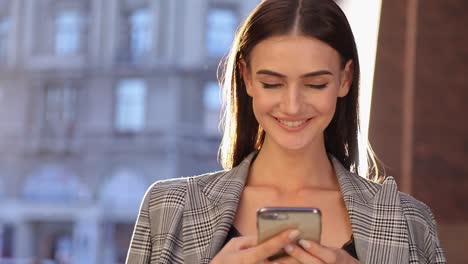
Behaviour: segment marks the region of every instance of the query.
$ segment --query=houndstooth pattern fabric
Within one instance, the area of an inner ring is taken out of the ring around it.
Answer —
[[[252,153],[238,166],[230,170],[190,177],[155,182],[149,189],[142,202],[127,258],[127,264],[186,263],[209,263],[219,251],[233,222],[251,162],[256,154]],[[398,192],[396,183],[392,177],[388,177],[383,184],[372,182],[348,171],[335,158],[331,158],[351,221],[356,250],[361,263],[377,264],[388,263],[447,263],[438,238],[435,221],[430,209],[423,203],[406,194]]]

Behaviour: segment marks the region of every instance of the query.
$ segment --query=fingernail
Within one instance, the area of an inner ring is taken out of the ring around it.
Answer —
[[[297,230],[294,230],[290,232],[288,236],[289,238],[289,239],[293,240],[297,238],[300,234],[301,233]]]
[[[285,246],[284,249],[287,253],[289,253],[293,251],[293,249],[292,245],[289,244]]]
[[[310,248],[311,246],[311,245],[308,241],[301,239],[298,243],[305,249]]]

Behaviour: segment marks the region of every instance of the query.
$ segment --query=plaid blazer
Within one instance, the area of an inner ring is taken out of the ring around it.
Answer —
[[[127,257],[126,264],[171,263],[209,263],[220,250],[234,219],[236,211],[244,186],[250,165],[255,153],[252,153],[240,164],[232,169],[198,176],[160,181],[151,186],[143,199]],[[426,205],[406,194],[398,192],[394,178],[388,177],[383,184],[372,182],[346,170],[338,160],[332,157],[332,161],[351,221],[356,250],[361,263],[447,263],[438,238],[435,221],[430,209]]]

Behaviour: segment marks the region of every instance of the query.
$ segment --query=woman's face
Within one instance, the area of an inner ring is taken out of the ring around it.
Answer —
[[[318,147],[324,142],[323,135],[335,112],[337,98],[347,95],[352,79],[352,64],[350,60],[342,70],[339,53],[327,44],[315,38],[293,35],[271,37],[262,41],[255,46],[250,54],[248,67],[245,61],[241,61],[241,68],[248,95],[252,97],[254,114],[257,120],[266,133],[264,144],[275,144],[284,149],[295,150]]]

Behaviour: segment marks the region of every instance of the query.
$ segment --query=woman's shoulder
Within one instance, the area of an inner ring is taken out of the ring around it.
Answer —
[[[425,203],[415,198],[409,194],[403,192],[399,192],[401,204],[402,209],[408,221],[413,223],[417,225],[422,225],[431,229],[436,229],[435,228],[435,217],[430,207]],[[435,230],[431,230],[432,233]]]
[[[400,201],[400,205],[402,209],[404,214],[408,217],[414,219],[418,218],[421,219],[421,222],[427,222],[427,220],[433,219],[432,211],[428,205],[409,194],[400,190],[398,186],[397,182],[392,176],[388,176],[382,183],[374,183],[381,186],[379,188],[388,188],[393,189],[398,196]]]
[[[196,175],[191,176],[187,176],[155,181],[148,189],[146,195],[150,199],[156,199],[159,197],[167,197],[167,195],[178,196],[185,195],[189,186],[202,186],[207,184],[217,179],[228,171],[217,171]]]
[[[402,212],[409,225],[424,226],[424,228],[428,228],[428,227],[432,229],[435,225],[435,219],[431,209],[428,205],[409,194],[399,190],[397,182],[392,176],[388,176],[382,183],[371,183],[380,188],[382,192],[386,192],[386,190],[392,190],[387,193],[391,194],[392,193],[398,195],[398,198]]]
[[[382,182],[378,182],[367,179],[361,177],[364,182],[365,180],[368,184],[373,186],[380,191],[384,191],[388,189],[393,191],[398,194],[401,206],[404,211],[417,211],[426,214],[431,212],[430,207],[423,202],[417,199],[411,195],[400,190],[397,182],[393,176],[387,176]]]
[[[374,181],[370,179],[351,173],[355,177],[353,177],[355,185],[364,190],[371,193],[372,197],[379,194],[385,198],[383,199],[389,198],[394,195],[398,195],[398,196],[403,212],[412,215],[410,216],[423,217],[426,219],[432,217],[432,212],[429,206],[407,193],[400,191],[397,182],[394,177],[388,176],[382,181]]]

